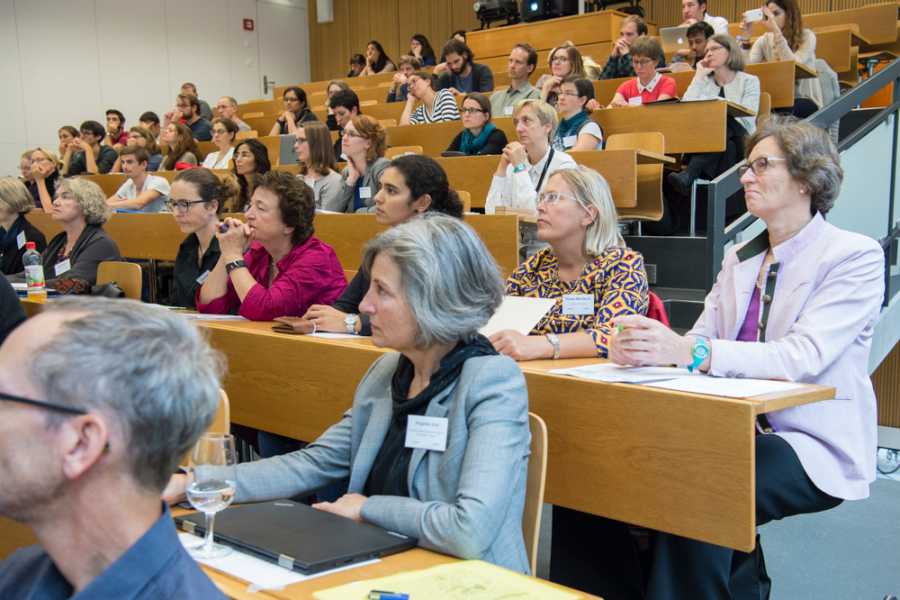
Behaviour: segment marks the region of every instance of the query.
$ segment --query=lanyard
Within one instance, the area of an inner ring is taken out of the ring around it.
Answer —
[[[545,178],[554,155],[554,150],[551,146],[547,160],[540,176],[539,180],[535,189],[536,193],[539,193]]]

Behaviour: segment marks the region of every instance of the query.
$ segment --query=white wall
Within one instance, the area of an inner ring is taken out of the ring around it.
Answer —
[[[130,127],[145,110],[153,110],[161,116],[172,107],[182,82],[191,81],[197,85],[201,98],[213,105],[218,97],[229,94],[241,101],[262,97],[259,32],[260,28],[258,0],[0,0],[0,116],[0,175],[16,175],[19,156],[25,149],[41,145],[56,150],[58,127],[68,124],[78,127],[83,120],[94,119],[105,125],[105,109],[116,108],[124,113]],[[308,47],[307,0],[259,0],[262,4],[292,7],[296,10],[279,10],[282,18],[292,20],[291,27],[277,30],[292,33],[290,43],[303,49],[304,56],[291,73],[295,82],[308,80]],[[255,31],[247,32],[242,29],[243,18],[255,19]]]

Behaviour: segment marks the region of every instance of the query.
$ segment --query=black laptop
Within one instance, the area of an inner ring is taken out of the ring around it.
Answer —
[[[216,515],[214,533],[216,541],[265,560],[307,575],[400,552],[416,546],[416,539],[386,530],[370,524],[361,523],[288,500],[279,500],[269,502],[231,507]],[[180,529],[200,535],[205,534],[205,518],[201,512],[174,518]]]

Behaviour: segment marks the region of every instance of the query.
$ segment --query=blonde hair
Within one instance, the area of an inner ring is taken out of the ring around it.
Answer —
[[[104,193],[100,186],[92,181],[82,178],[70,178],[61,181],[57,189],[57,194],[62,190],[67,190],[73,194],[83,213],[85,221],[88,225],[101,225],[107,221],[109,216],[109,211]]]
[[[551,105],[544,101],[539,99],[526,99],[520,101],[515,105],[512,117],[516,119],[523,109],[527,108],[531,108],[539,120],[542,125],[551,125],[551,129],[547,140],[551,139],[557,127],[559,120],[557,112]]]
[[[584,245],[585,252],[596,257],[611,248],[620,248],[626,246],[618,230],[618,218],[610,188],[605,178],[596,171],[582,165],[576,168],[562,169],[554,172],[551,177],[561,177],[580,203],[586,207],[593,206],[596,210],[597,216],[587,228]]]
[[[0,203],[7,205],[10,211],[19,214],[24,214],[30,211],[34,206],[34,201],[32,196],[22,181],[15,177],[0,177]]]
[[[32,152],[32,157],[34,152],[41,152],[49,160],[54,164],[54,165],[58,172],[62,169],[63,165],[57,154],[54,152],[46,149],[42,147],[36,147]]]

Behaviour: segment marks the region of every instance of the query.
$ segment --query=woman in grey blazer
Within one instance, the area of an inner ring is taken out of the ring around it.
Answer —
[[[478,331],[501,303],[503,290],[498,268],[475,232],[461,220],[431,212],[382,233],[367,245],[363,265],[373,282],[359,308],[370,317],[373,343],[398,350],[379,357],[360,382],[350,410],[318,439],[300,451],[238,466],[236,502],[272,500],[308,492],[335,481],[349,478],[349,492],[333,503],[317,503],[317,508],[417,538],[420,546],[462,558],[483,560],[525,573],[530,570],[521,531],[530,443],[526,383],[515,361],[499,355]],[[169,502],[182,498],[187,476],[176,475],[164,495]],[[419,433],[436,426],[428,444],[407,439],[407,434]]]
[[[342,180],[338,193],[337,210],[348,213],[359,212],[375,212],[374,199],[380,188],[381,175],[390,161],[384,158],[386,146],[386,132],[377,120],[367,115],[356,115],[345,127],[342,134],[342,150],[347,159],[347,165],[341,173]]]

